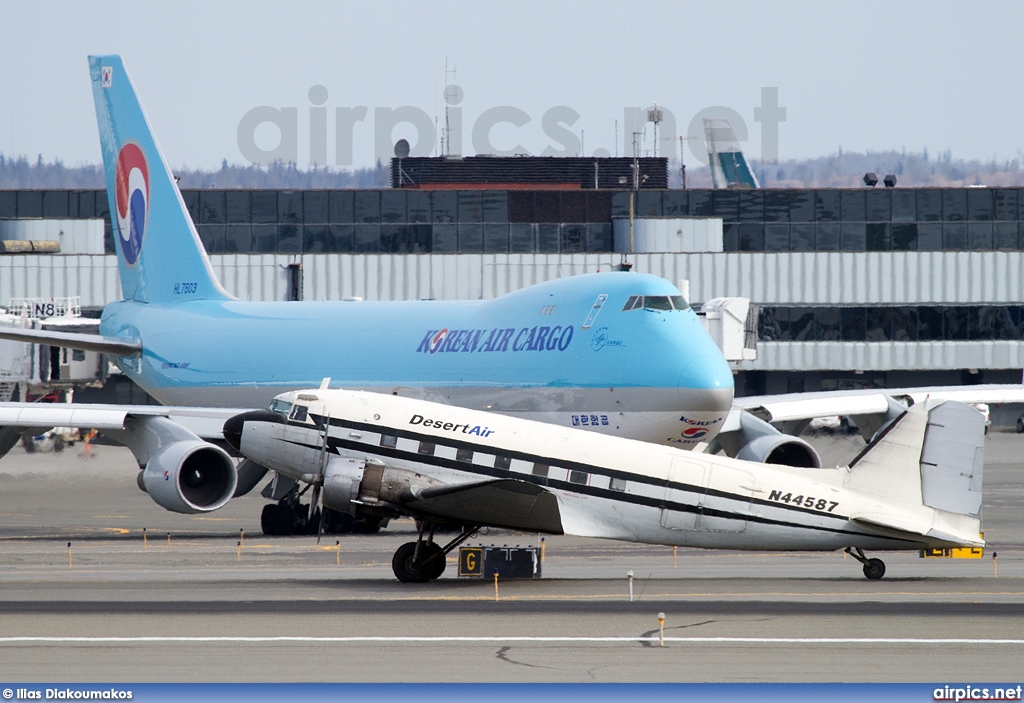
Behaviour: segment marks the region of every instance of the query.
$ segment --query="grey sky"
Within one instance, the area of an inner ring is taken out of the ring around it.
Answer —
[[[471,128],[486,109],[507,104],[523,110],[532,120],[523,126],[497,125],[490,135],[498,149],[521,144],[536,154],[553,142],[541,127],[541,117],[551,106],[568,105],[582,116],[570,129],[583,135],[583,153],[616,149],[615,119],[619,120],[618,151],[623,154],[623,108],[657,103],[675,114],[681,134],[700,109],[725,105],[741,115],[749,129],[748,155],[761,155],[760,125],[753,120],[763,87],[776,87],[787,117],[778,130],[780,159],[820,156],[837,150],[951,149],[954,157],[1013,159],[1022,147],[1021,48],[1024,2],[898,2],[607,2],[391,2],[378,4],[184,1],[150,6],[114,1],[98,3],[4,2],[0,7],[0,151],[74,164],[99,163],[100,156],[86,61],[88,53],[121,53],[171,166],[216,168],[222,159],[245,164],[236,139],[239,122],[248,110],[261,105],[298,108],[298,164],[309,163],[309,87],[327,87],[329,163],[334,164],[334,107],[368,106],[370,116],[354,130],[356,166],[373,162],[373,108],[411,105],[442,118],[445,57],[458,68],[454,82],[463,88],[463,153],[472,153]],[[275,145],[277,132],[267,124],[255,135],[265,149]],[[412,136],[411,128],[398,128],[393,137]]]

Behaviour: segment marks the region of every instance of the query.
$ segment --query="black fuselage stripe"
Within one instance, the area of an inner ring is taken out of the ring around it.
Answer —
[[[659,480],[653,477],[552,457],[548,457],[495,447],[458,439],[425,434],[407,430],[346,420],[331,418],[330,422],[332,426],[384,434],[412,440],[470,450],[487,454],[499,455],[532,463],[537,463],[570,471],[575,470],[622,480],[640,483],[658,488],[669,488],[716,497],[741,501],[793,512],[797,512],[847,522],[848,517],[755,497],[741,496],[725,491],[679,482]],[[323,416],[311,415],[318,427],[322,427]],[[306,424],[289,421],[292,425],[309,428]],[[572,487],[582,485],[573,483]]]
[[[414,463],[420,463],[495,478],[513,478],[546,487],[551,487],[586,495],[651,507],[769,525],[805,529],[845,535],[883,539],[899,542],[911,541],[852,530],[796,523],[755,515],[745,514],[618,491],[509,471],[441,457],[329,436],[329,448],[334,450],[338,448],[381,455]],[[344,421],[342,428],[354,423],[362,426],[355,428],[380,434],[396,435],[392,428]],[[448,441],[439,441],[436,436],[408,433],[416,436],[404,438],[424,440],[436,445],[452,446]],[[496,454],[495,448],[466,442],[464,447],[488,454]],[[719,491],[718,496],[744,503],[754,502],[746,497]],[[699,494],[702,490],[683,484],[678,484],[671,487]],[[284,441],[316,451],[319,446],[292,440]],[[599,474],[589,465],[573,462],[580,471]],[[849,522],[847,516],[827,515],[810,511],[817,516],[835,518]],[[769,507],[785,510],[787,506],[773,502],[766,502]],[[311,429],[306,424],[288,422],[293,426]],[[558,460],[551,459],[552,463],[541,461],[550,466],[558,466]],[[663,483],[646,482],[656,487],[665,487]],[[636,474],[623,474],[633,480]]]

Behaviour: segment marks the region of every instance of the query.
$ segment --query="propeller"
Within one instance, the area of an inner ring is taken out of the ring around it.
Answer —
[[[330,417],[328,414],[324,420],[318,470],[318,475],[313,485],[313,491],[310,504],[310,516],[315,515],[319,507],[319,514],[317,538],[317,544],[319,545],[323,534],[325,518],[322,503],[322,489],[326,467],[328,448],[328,440]]]

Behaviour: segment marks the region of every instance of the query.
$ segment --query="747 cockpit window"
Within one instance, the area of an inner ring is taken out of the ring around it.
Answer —
[[[623,312],[636,309],[644,309],[660,311],[685,310],[689,308],[688,303],[682,295],[664,296],[642,296],[636,295],[629,298],[623,308]]]
[[[279,399],[274,399],[269,406],[269,411],[282,414],[287,416],[292,408],[292,404],[286,401]]]

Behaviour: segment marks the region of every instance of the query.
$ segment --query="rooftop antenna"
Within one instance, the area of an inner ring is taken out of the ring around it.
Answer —
[[[453,63],[451,69],[448,68],[448,57],[446,54],[445,67],[445,126],[444,135],[442,138],[442,156],[448,156],[450,152],[450,146],[449,101],[449,73],[454,80],[456,76],[457,65]]]
[[[655,102],[654,109],[648,110],[647,117],[648,121],[654,123],[653,148],[653,156],[657,158],[658,152],[658,127],[660,122],[663,121],[663,111],[658,108]]]

